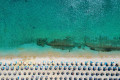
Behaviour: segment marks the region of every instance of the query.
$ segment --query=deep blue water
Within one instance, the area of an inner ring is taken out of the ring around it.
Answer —
[[[47,39],[47,43],[42,42],[47,45],[51,43],[48,43],[57,39],[59,43],[59,45],[57,45],[57,48],[60,44],[59,40],[63,40],[64,43],[64,39],[69,38],[73,42],[68,42],[67,47],[68,46],[70,46],[68,44],[75,43],[74,45],[78,47],[79,46],[87,46],[94,50],[95,47],[99,48],[103,47],[101,48],[111,49],[107,51],[111,51],[112,49],[116,50],[119,50],[120,48],[120,0],[0,0],[0,48],[6,48],[17,47],[26,44],[32,43],[36,43],[37,44],[38,39]],[[39,47],[42,44],[38,44]],[[65,44],[68,41],[66,40]]]

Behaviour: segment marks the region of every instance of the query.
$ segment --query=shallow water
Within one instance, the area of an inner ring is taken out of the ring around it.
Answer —
[[[86,47],[84,46],[90,47],[90,49],[97,51],[105,51],[120,50],[120,0],[0,0],[0,47],[2,50],[5,49],[12,49],[21,46],[21,45],[34,43],[38,45],[38,47],[40,46],[44,47],[46,45],[63,50],[67,50],[71,51],[72,49],[76,47],[81,48],[79,49]]]

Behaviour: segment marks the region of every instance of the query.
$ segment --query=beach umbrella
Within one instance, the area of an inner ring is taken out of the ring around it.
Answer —
[[[3,73],[5,77],[7,74],[6,72]]]
[[[43,68],[43,66],[40,66],[40,70],[44,69]]]
[[[47,62],[47,65],[50,65],[50,62]]]
[[[64,64],[64,62],[61,62],[62,67]]]
[[[98,78],[98,80],[102,80],[102,78]]]
[[[2,75],[1,71],[0,73],[0,77]]]
[[[108,66],[109,65],[106,61],[104,64],[104,65]]]
[[[94,80],[96,80],[98,79],[94,77]]]
[[[21,68],[22,71],[24,69],[22,65]]]
[[[74,77],[74,80],[77,80],[77,77]]]
[[[91,69],[91,67],[88,67],[89,72]]]
[[[62,80],[64,78],[61,77],[58,79]]]
[[[51,72],[47,72],[47,75],[51,74],[49,73]]]
[[[85,62],[85,65],[88,66],[88,62]]]
[[[76,62],[75,65],[78,66],[79,64],[80,63]]]
[[[56,80],[57,80],[57,77],[53,78]]]
[[[45,66],[45,70],[48,70],[48,66]]]
[[[94,64],[91,60],[90,62],[90,66],[93,66]]]
[[[69,72],[66,72],[67,75],[69,75]]]
[[[16,70],[19,70],[19,66],[18,67],[17,65]]]
[[[117,67],[113,67],[113,71],[116,71],[117,69]]]
[[[7,80],[9,80],[8,76],[6,79]]]
[[[114,66],[114,62],[111,62],[111,66]]]
[[[28,65],[30,66],[32,62],[29,62]]]
[[[61,63],[57,62],[57,66],[61,65],[59,64]]]
[[[53,66],[50,66],[49,69],[49,70],[53,70],[52,69]]]
[[[8,65],[11,66],[11,62],[8,62]]]
[[[6,66],[6,62],[3,62],[3,66]]]
[[[82,71],[81,75],[83,76],[84,74]]]
[[[111,76],[114,76],[116,74],[112,73],[111,72]]]
[[[33,75],[37,74],[35,73],[37,72],[33,72]]]
[[[33,66],[35,66],[37,64],[34,62],[32,62]]]
[[[101,71],[102,68],[100,67],[98,67],[98,71]]]
[[[48,77],[46,75],[45,80],[48,80]]]
[[[45,65],[45,62],[43,60],[43,65]]]
[[[66,68],[68,67],[64,66],[64,70],[68,69]]]
[[[83,62],[80,63],[82,67],[84,64]]]
[[[26,76],[26,80],[29,80],[28,76],[27,78]]]
[[[17,73],[20,75],[21,75],[21,72]]]
[[[106,73],[106,76],[109,76],[110,74],[111,73]]]
[[[33,67],[30,67],[30,70],[33,70]]]
[[[100,66],[103,66],[105,64],[102,62],[101,61]]]
[[[54,70],[57,70],[57,66],[56,67],[55,65]]]
[[[19,63],[18,61],[19,66],[23,65],[22,64],[21,60]]]
[[[106,71],[107,69],[107,67],[103,67],[103,71]]]
[[[13,67],[12,65],[11,70],[14,70],[14,66]]]
[[[26,75],[26,72],[24,72],[24,75]]]
[[[54,79],[52,78],[54,77],[50,77],[50,80]]]
[[[105,80],[107,80],[107,78],[102,79]]]
[[[69,80],[72,80],[72,77],[69,77]]]
[[[74,64],[72,61],[71,63],[72,67]]]
[[[100,75],[98,74],[100,73],[96,73],[96,76]]]
[[[42,63],[38,62],[38,66],[42,65],[40,64]]]
[[[85,75],[88,76],[89,74],[90,73],[86,72]]]
[[[28,75],[31,75],[31,72],[28,72]]]
[[[99,75],[103,76],[105,74],[103,72]]]
[[[118,71],[120,71],[120,67],[118,67]]]
[[[44,75],[45,75],[45,72],[41,73]]]
[[[108,67],[108,71],[112,70],[112,68],[110,67]]]
[[[15,66],[17,62],[13,62],[14,67]]]
[[[1,70],[4,70],[5,68],[6,67],[2,67]]]
[[[79,78],[79,80],[82,80],[82,78]]]
[[[6,70],[9,70],[9,66],[6,66]]]
[[[78,70],[81,70],[81,66],[80,67],[79,65]]]
[[[63,69],[62,68],[62,66],[59,66],[59,70]]]
[[[69,64],[70,63],[66,62],[66,66],[69,66]]]
[[[76,72],[76,75],[79,75],[79,72]]]
[[[116,76],[120,76],[120,73],[116,73]]]
[[[91,73],[91,76],[94,76],[95,74],[96,73]]]
[[[57,72],[57,75],[61,74],[59,73],[61,72]]]
[[[87,80],[87,78],[84,78],[84,80]]]
[[[83,70],[86,70],[86,66],[85,67],[84,65]]]
[[[71,66],[70,67],[69,65],[68,70],[71,70]]]
[[[64,72],[61,72],[62,75],[64,75]]]
[[[93,67],[94,72],[96,69],[96,67]]]
[[[0,62],[0,67],[2,64],[2,62]]]
[[[22,80],[24,80],[23,76],[21,79]]]
[[[54,67],[55,64],[52,60],[52,64]]]
[[[14,80],[14,78],[11,78],[11,80]]]
[[[119,65],[120,64],[116,63],[115,66],[118,67]]]
[[[42,72],[38,72],[38,75],[42,74],[40,73]]]
[[[11,72],[8,72],[9,77],[11,74]]]
[[[53,72],[53,75],[55,75],[55,72]]]
[[[100,64],[97,62],[96,61],[95,66],[98,66]]]
[[[71,72],[71,75],[74,75],[74,72]]]
[[[13,75],[16,75],[17,73],[18,72],[14,72]]]
[[[38,70],[38,66],[37,67],[36,65],[35,70]]]
[[[41,75],[40,80],[43,80],[43,77]]]
[[[64,77],[64,80],[67,80],[67,77]]]
[[[93,78],[91,77],[89,77],[89,80],[93,80]]]
[[[74,65],[73,70],[76,70],[76,66],[75,67]]]

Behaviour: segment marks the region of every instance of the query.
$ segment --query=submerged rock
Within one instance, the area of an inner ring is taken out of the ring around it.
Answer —
[[[47,39],[43,39],[41,38],[37,40],[37,45],[44,47],[46,44],[47,46]]]
[[[100,46],[96,44],[97,45],[93,44],[86,44],[86,46],[88,46],[91,50],[100,51],[108,52],[111,51],[117,51],[118,50],[119,52],[120,48],[119,46],[104,45]]]
[[[72,38],[67,37],[66,38],[62,40],[60,39],[56,39],[48,43],[48,45],[53,47],[54,48],[58,48],[64,50],[69,50],[69,51],[75,47],[76,46],[74,42],[70,39]]]

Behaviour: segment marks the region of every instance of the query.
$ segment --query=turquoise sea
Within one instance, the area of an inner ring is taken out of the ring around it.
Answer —
[[[91,50],[96,51],[110,52],[111,51],[119,51],[120,49],[120,0],[0,0],[0,50],[1,54],[8,54],[6,53],[2,53],[2,51],[7,51],[9,50],[14,52],[16,51],[15,49],[20,47],[23,46],[27,51],[27,48],[33,49],[37,51],[37,50],[41,50],[41,48],[45,48],[46,46],[63,51],[66,50],[71,51],[75,48],[82,49],[84,50],[85,46]],[[36,46],[34,46],[30,44],[34,44]],[[45,49],[48,50],[48,48]]]

